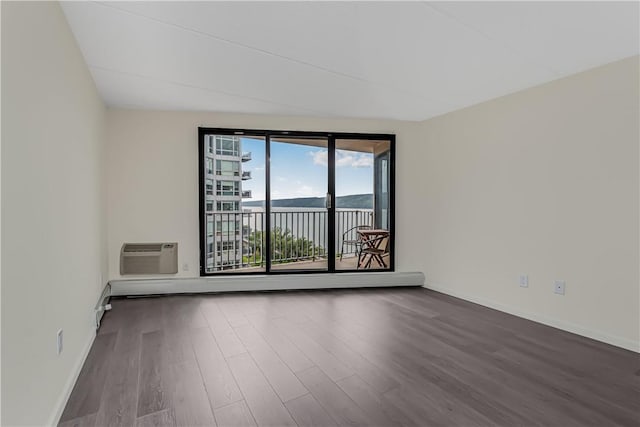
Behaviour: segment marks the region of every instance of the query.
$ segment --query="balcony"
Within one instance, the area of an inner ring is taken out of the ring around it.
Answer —
[[[252,198],[252,194],[251,190],[245,190],[247,191],[242,191],[242,198]]]
[[[252,153],[250,152],[244,152],[246,153],[242,153],[241,157],[241,161],[244,162],[250,161],[252,158]]]
[[[326,230],[328,215],[325,210],[307,210],[303,211],[271,212],[271,261],[273,270],[302,269],[326,269],[328,258],[328,236]],[[266,219],[264,212],[245,211],[241,213],[213,213],[215,224],[229,221],[240,222],[237,228],[216,233],[216,241],[239,241],[240,247],[235,248],[239,253],[234,257],[206,252],[207,259],[214,258],[213,264],[206,267],[208,272],[235,270],[239,272],[264,271],[266,261],[263,255],[266,251],[265,233]],[[373,211],[365,209],[359,210],[341,210],[336,212],[336,258],[335,262],[337,270],[365,268],[370,269],[381,269],[375,263],[370,266],[358,266],[358,249],[356,245],[342,243],[359,239],[355,225],[373,226]],[[384,254],[385,258],[388,266],[388,254]]]
[[[242,174],[242,181],[252,179],[251,172],[252,171],[243,171]]]
[[[217,176],[228,177],[236,177],[240,176],[240,172],[236,171],[230,172],[232,171],[225,171],[217,170],[216,173]]]

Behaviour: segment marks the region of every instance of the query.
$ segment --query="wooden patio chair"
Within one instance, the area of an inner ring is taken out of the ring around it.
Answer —
[[[359,257],[360,250],[362,246],[360,236],[356,231],[364,230],[368,230],[373,228],[369,225],[357,225],[346,230],[342,235],[342,244],[340,256],[340,260],[341,262],[343,257],[345,246],[351,246],[355,247],[355,254]],[[355,239],[351,238],[350,234],[353,235],[355,234]]]
[[[366,260],[366,264],[362,267],[367,269],[371,268],[371,264],[375,260],[381,268],[389,268],[385,262],[383,257],[388,253],[390,236],[386,235],[367,240],[362,242],[362,246],[358,258],[357,268],[360,268],[363,261]],[[368,260],[365,259],[369,256]]]

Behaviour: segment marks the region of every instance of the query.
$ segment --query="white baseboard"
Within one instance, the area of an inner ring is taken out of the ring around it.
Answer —
[[[369,273],[306,274],[258,275],[248,275],[190,278],[122,280],[114,280],[109,282],[112,296],[127,296],[180,293],[230,292],[237,291],[294,290],[371,287],[408,286],[420,286],[424,285],[425,275],[420,272],[389,272]]]
[[[65,385],[61,395],[56,404],[53,414],[51,415],[49,423],[46,425],[53,426],[57,426],[76,382],[96,336],[96,331],[92,329],[84,348],[77,359],[74,365],[73,370]]]
[[[640,342],[635,341],[586,328],[582,326],[561,320],[507,306],[485,298],[452,289],[438,284],[427,283],[423,287],[484,306],[491,308],[529,320],[586,337],[632,351],[640,353]]]

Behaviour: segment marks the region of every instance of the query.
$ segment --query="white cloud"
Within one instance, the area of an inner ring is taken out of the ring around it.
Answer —
[[[373,166],[373,156],[371,155],[361,154],[363,155],[358,156],[358,158],[354,160],[351,166],[356,168],[363,167],[369,168]]]
[[[320,150],[322,151],[317,151],[309,152],[309,153],[313,158],[313,163],[317,165],[325,166],[325,168],[328,164],[328,154],[326,150]]]
[[[336,152],[336,167],[348,167],[359,168],[363,167],[365,168],[372,167],[373,163],[373,157],[371,154],[363,153],[357,153],[338,150]],[[328,155],[327,150],[322,150],[318,151],[313,151],[308,153],[313,157],[313,163],[317,165],[324,166],[328,166]]]

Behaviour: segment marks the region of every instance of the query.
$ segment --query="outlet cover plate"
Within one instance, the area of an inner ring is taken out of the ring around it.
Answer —
[[[557,280],[554,283],[554,293],[557,294],[561,295],[565,295],[565,289],[566,283],[565,281]]]
[[[520,275],[519,278],[519,286],[522,287],[528,287],[528,275]]]

